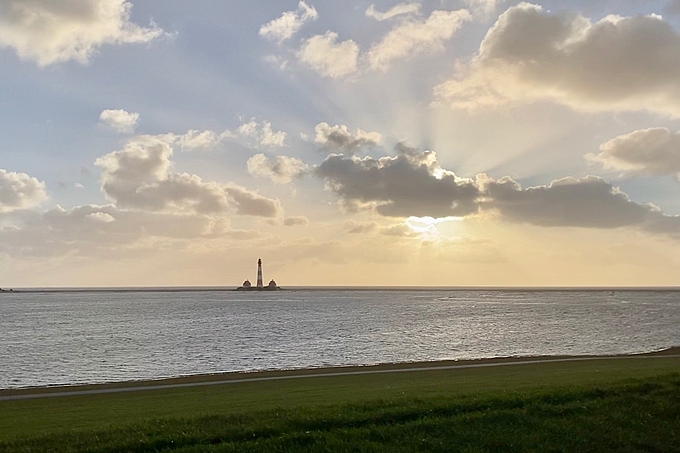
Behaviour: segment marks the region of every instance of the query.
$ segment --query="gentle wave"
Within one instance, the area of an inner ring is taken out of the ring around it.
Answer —
[[[680,345],[680,291],[546,291],[362,290],[330,289],[322,291],[303,289],[270,293],[247,293],[227,291],[155,290],[26,292],[0,295],[0,388],[91,383],[158,378],[210,373],[456,359],[535,355],[615,354],[647,352]]]

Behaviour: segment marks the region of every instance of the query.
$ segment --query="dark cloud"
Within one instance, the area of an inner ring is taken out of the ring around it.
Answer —
[[[286,156],[277,156],[272,159],[267,158],[264,154],[257,154],[248,159],[247,164],[248,172],[254,176],[270,178],[275,184],[285,184],[290,183],[293,179],[300,178],[309,171],[309,165],[298,159]]]
[[[590,176],[582,179],[566,178],[554,181],[548,185],[522,189],[518,183],[509,178],[505,178],[486,184],[485,193],[487,200],[484,207],[496,209],[509,221],[545,226],[566,226],[596,228],[614,228],[626,226],[641,226],[652,217],[656,215],[652,208],[632,202],[629,197],[601,178]]]
[[[477,199],[479,192],[473,181],[460,178],[450,172],[441,169],[433,151],[422,152],[402,145],[397,145],[397,157],[370,158],[345,157],[341,155],[331,155],[315,169],[315,174],[326,181],[326,186],[349,204],[368,204],[381,215],[398,217],[419,216],[443,217],[471,215],[477,211]]]
[[[495,212],[505,221],[548,227],[616,228],[629,227],[656,233],[660,232],[680,236],[680,217],[668,216],[655,206],[636,203],[612,184],[599,177],[591,176],[579,179],[569,177],[554,181],[547,185],[524,188],[517,182],[508,177],[495,180],[483,174],[477,175],[476,180],[460,178],[440,167],[433,152],[423,152],[400,145],[396,157],[370,158],[345,157],[341,155],[330,155],[316,170],[317,175],[325,180],[327,188],[337,194],[346,207],[372,210],[384,216],[395,217],[462,217]],[[371,224],[346,223],[343,230],[356,233],[370,231],[378,226]],[[389,235],[411,235],[411,230],[399,225],[380,232]]]
[[[382,139],[382,134],[375,132],[366,132],[358,128],[356,134],[352,134],[345,125],[340,125],[330,126],[328,123],[322,122],[315,127],[316,136],[315,141],[327,149],[340,151],[346,154],[353,154],[365,147],[372,147],[377,145]]]
[[[632,132],[628,134],[619,136],[601,145],[599,155],[590,154],[586,155],[587,159],[602,163],[605,168],[614,170],[631,175],[680,175],[680,133],[674,133],[665,128],[651,128]]]

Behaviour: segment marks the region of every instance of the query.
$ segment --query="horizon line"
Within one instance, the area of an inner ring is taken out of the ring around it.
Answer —
[[[460,285],[456,286],[438,285],[323,285],[316,286],[309,285],[293,285],[280,287],[285,290],[422,290],[477,291],[680,291],[680,286],[669,286],[639,285],[635,286],[589,285],[579,286],[575,285],[567,286],[550,285],[542,286],[500,286]],[[146,291],[169,292],[214,291],[232,291],[239,287],[235,285],[224,286],[212,285],[164,286],[160,285],[148,286],[137,286],[87,286],[77,287],[73,286],[25,287],[0,287],[0,293],[25,292],[101,292]]]

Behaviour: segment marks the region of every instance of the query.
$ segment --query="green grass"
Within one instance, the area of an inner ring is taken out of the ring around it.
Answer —
[[[619,452],[680,451],[680,359],[657,358],[556,363],[458,370],[329,377],[114,394],[0,402],[0,451],[52,452],[99,451],[139,452],[258,451],[472,451],[606,451]]]

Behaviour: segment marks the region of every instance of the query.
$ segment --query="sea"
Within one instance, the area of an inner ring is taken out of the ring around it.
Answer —
[[[604,355],[652,352],[680,345],[680,290],[518,290],[302,288],[270,292],[240,292],[222,289],[150,289],[126,290],[33,290],[0,293],[0,389],[155,379],[200,374],[446,360],[523,356],[572,355]]]

